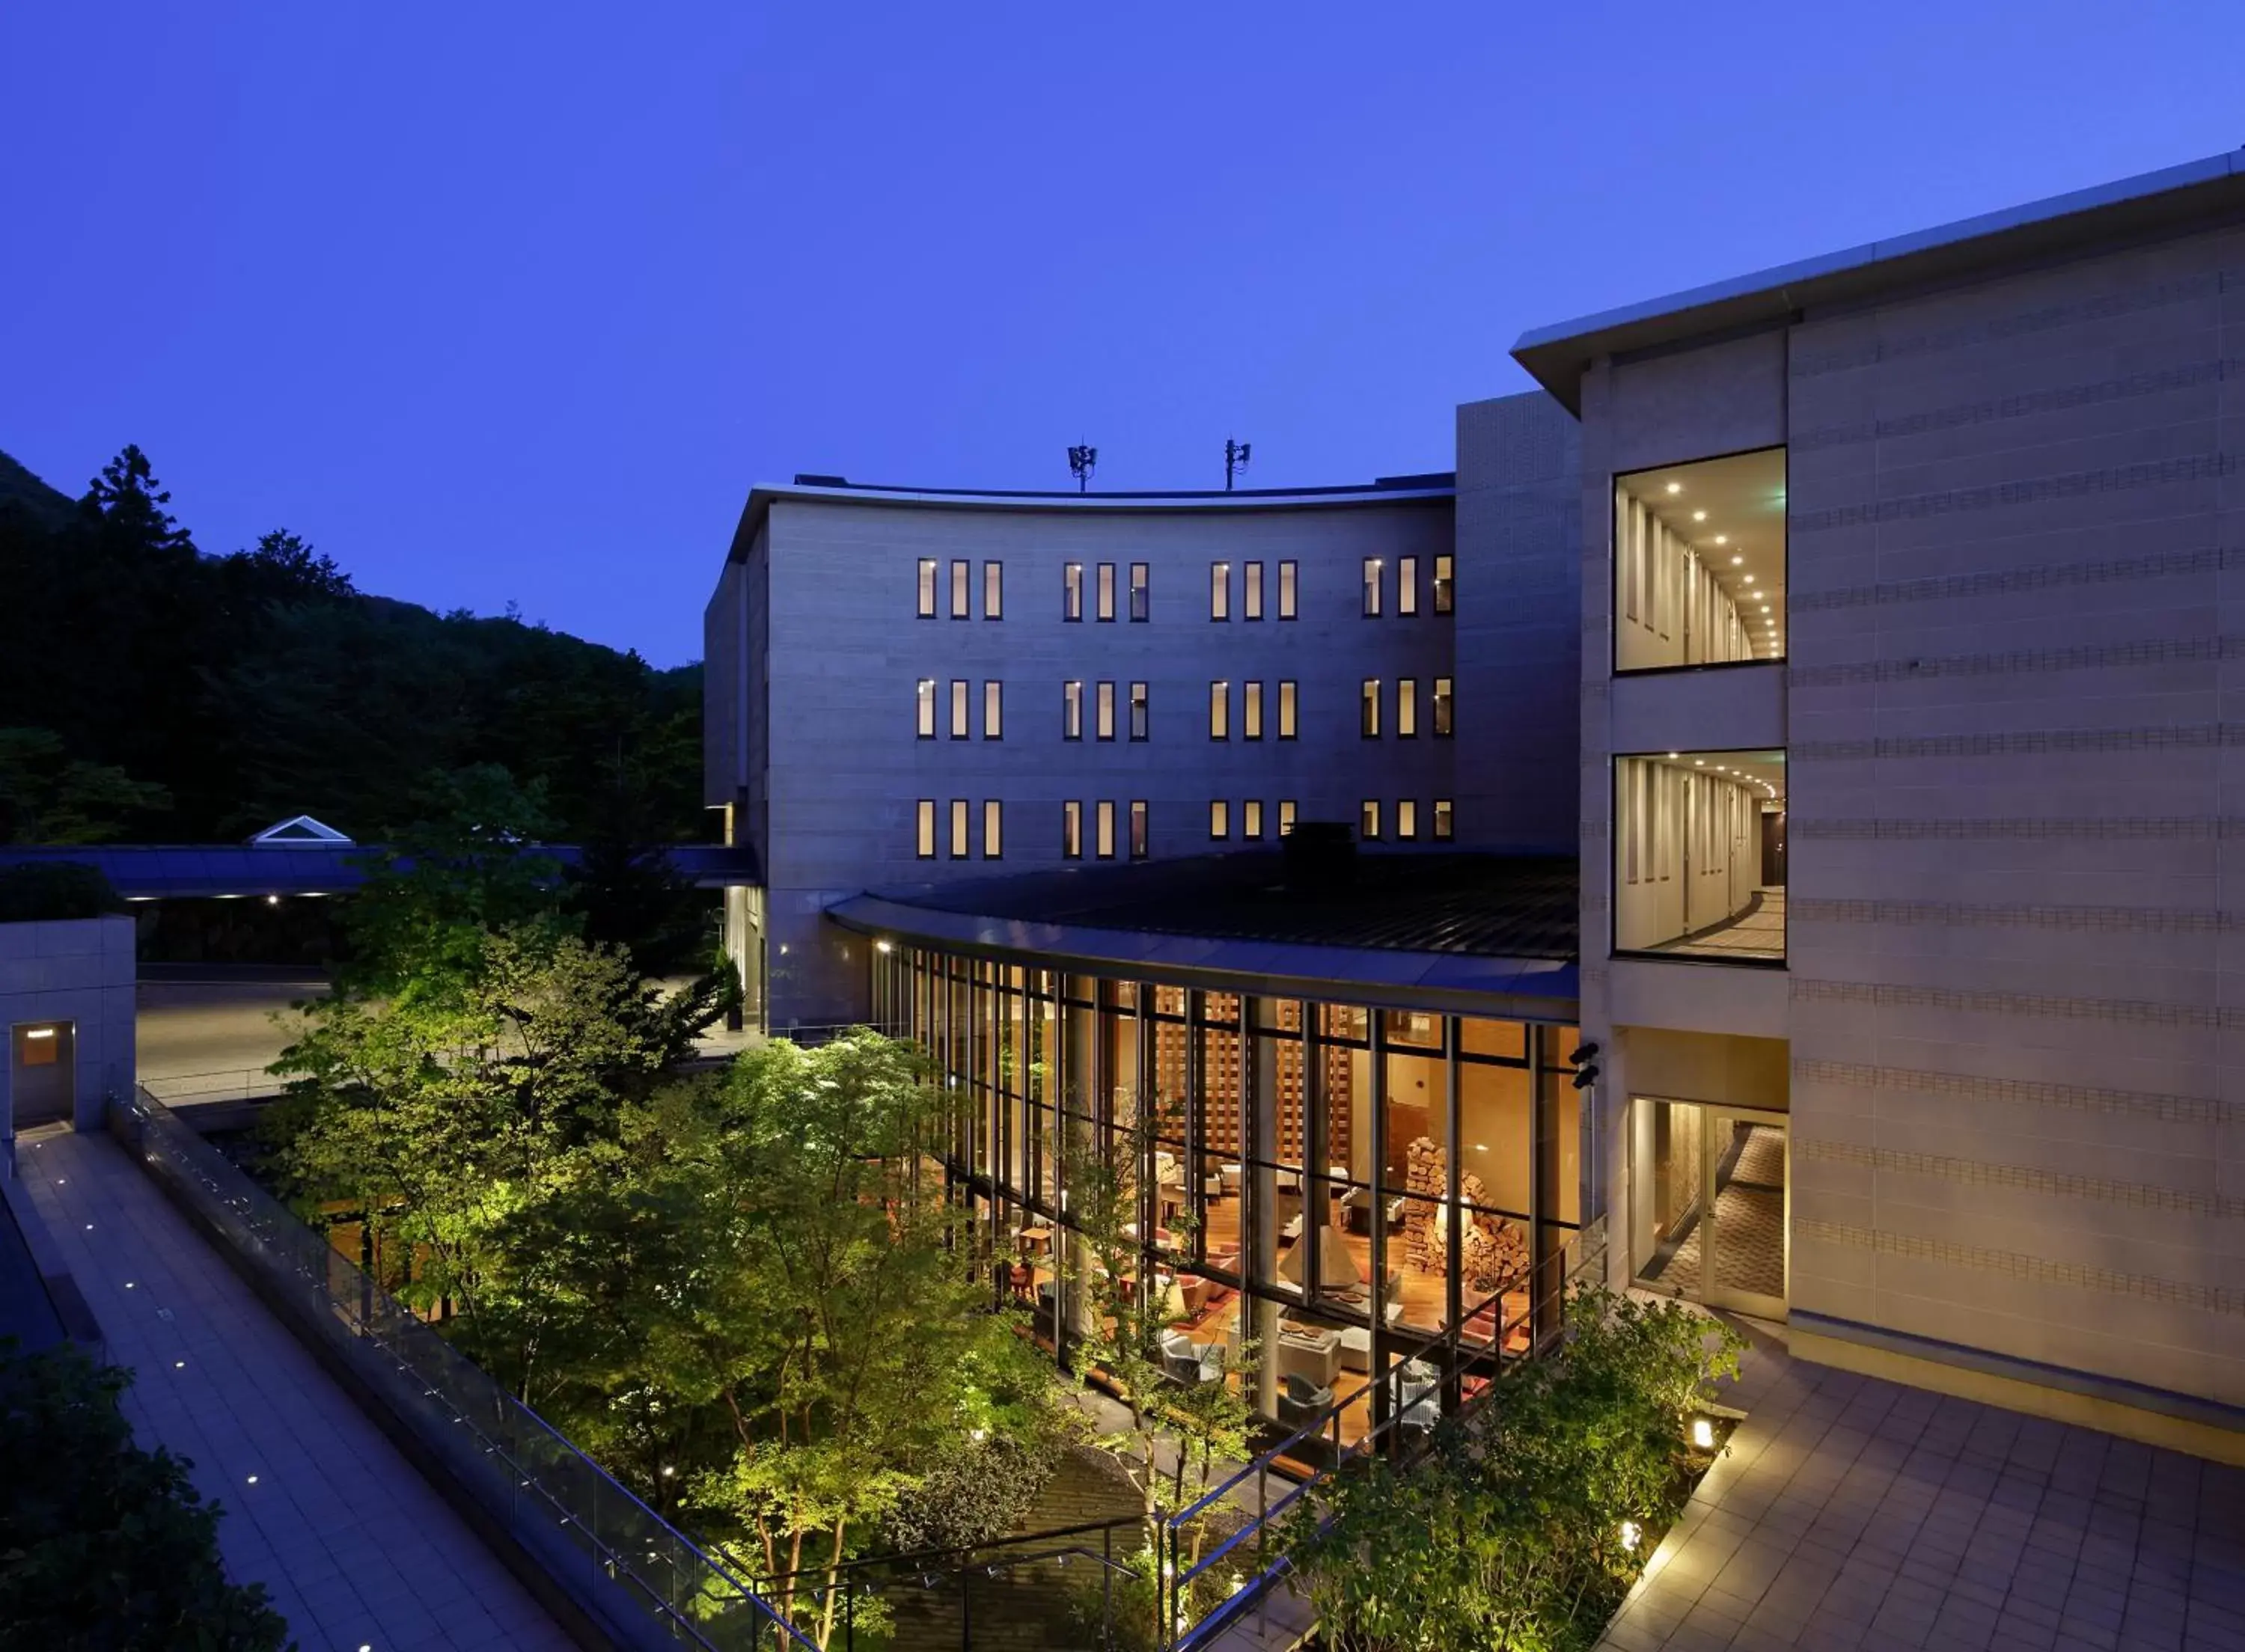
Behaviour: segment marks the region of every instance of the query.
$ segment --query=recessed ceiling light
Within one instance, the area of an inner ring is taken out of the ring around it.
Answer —
[[[1682,491],[1682,485],[1679,482],[1671,481],[1666,485],[1666,492],[1671,495],[1679,494]]]
[[[1692,512],[1692,520],[1696,522],[1702,522],[1706,520],[1706,513],[1703,509]]]
[[[1727,544],[1727,535],[1719,534],[1714,537],[1713,543],[1719,545]]]
[[[1771,612],[1768,605],[1765,604],[1760,606],[1760,612],[1766,615]]]
[[[1705,767],[1704,760],[1694,760],[1694,767]]]
[[[1734,566],[1741,565],[1743,562],[1743,557],[1740,555],[1733,555],[1731,559],[1731,565]]]
[[[1755,583],[1754,576],[1745,576],[1744,583],[1750,586]]]

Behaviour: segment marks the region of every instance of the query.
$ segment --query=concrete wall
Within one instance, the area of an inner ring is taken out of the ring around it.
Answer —
[[[2092,1398],[2108,1427],[2245,1403],[2245,986],[2227,876],[2241,870],[2235,721],[2225,720],[2245,657],[2245,230],[2221,228],[1824,315],[1753,337],[1593,366],[1584,384],[1584,1033],[1606,1045],[1607,1177],[1624,1176],[1634,1014],[1698,1033],[1786,1037],[1793,1127],[1792,1307],[1801,1346],[1882,1348]],[[1780,708],[1791,783],[1788,964],[1779,1003],[1768,972],[1601,957],[1611,882],[1609,753],[1635,685],[1609,677],[1611,525],[1603,518],[1613,473],[1783,441],[1789,452],[1788,654],[1782,696],[1708,696],[1702,728],[1665,743],[1733,748],[1759,745]]]
[[[130,917],[117,916],[77,921],[0,924],[0,1128],[13,1146],[12,1028],[24,1023],[74,1022],[76,1127],[99,1128],[106,1095],[129,1093],[135,1082],[135,928]]]

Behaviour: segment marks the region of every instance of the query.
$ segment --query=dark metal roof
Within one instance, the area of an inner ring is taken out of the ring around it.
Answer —
[[[74,862],[98,866],[121,897],[132,900],[330,895],[353,892],[364,882],[366,858],[383,852],[379,845],[125,845],[0,847],[0,868],[36,862]],[[752,850],[703,844],[669,845],[669,856],[680,873],[703,888],[761,882]],[[569,845],[536,845],[532,850],[568,866],[580,852]]]
[[[1309,892],[1285,887],[1284,858],[1277,851],[1250,851],[1162,861],[1092,865],[880,891],[878,897],[894,905],[1000,919],[1203,938],[1513,959],[1570,959],[1577,951],[1577,863],[1573,857],[1413,852],[1359,853],[1353,879],[1346,888]]]
[[[984,489],[853,483],[840,476],[798,472],[794,478],[794,488],[872,495],[1000,500],[1047,500],[1061,502],[1172,500],[1221,503],[1226,499],[1311,498],[1396,492],[1440,492],[1455,489],[1455,471],[1377,477],[1370,484],[1326,484],[1303,487],[1134,491]]]
[[[2240,150],[1768,269],[1525,332],[1510,354],[1572,413],[1580,414],[1580,385],[1585,369],[1593,359],[1783,322],[1807,307],[1859,302],[1903,285],[1962,280],[1997,266],[2064,255],[2085,246],[2172,231],[2179,226],[2232,215],[2245,208],[2245,150]]]

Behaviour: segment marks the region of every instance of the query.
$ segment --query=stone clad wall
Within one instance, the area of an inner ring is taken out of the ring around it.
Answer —
[[[77,921],[0,924],[0,1134],[12,1140],[12,1027],[22,1023],[75,1022],[75,1101],[78,1128],[100,1128],[105,1096],[129,1093],[135,1082],[135,977],[134,924],[129,916],[117,916]]]

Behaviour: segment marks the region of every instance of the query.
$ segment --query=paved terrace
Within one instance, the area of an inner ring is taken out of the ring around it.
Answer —
[[[418,1649],[512,1649],[561,1652],[573,1645],[518,1582],[112,1141],[103,1135],[54,1134],[19,1141],[18,1168],[42,1222],[101,1325],[109,1359],[136,1372],[124,1405],[139,1442],[192,1459],[196,1487],[226,1508],[219,1538],[227,1569],[234,1581],[263,1582],[301,1647],[400,1652]]]
[[[2245,1652],[2245,1472],[2084,1429],[1792,1360],[1772,1328],[1746,1326],[1754,1339],[1732,1403],[1749,1413],[1610,1628],[1602,1647],[1618,1652],[1775,1652],[1789,1648],[1855,1652],[1982,1649],[2003,1652]]]

